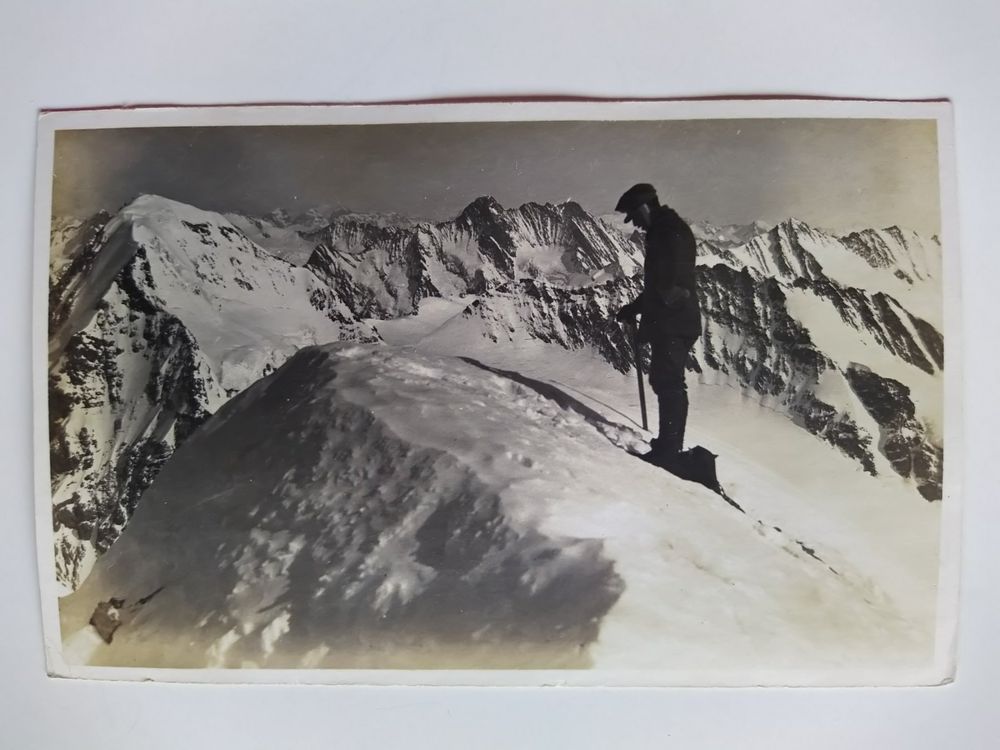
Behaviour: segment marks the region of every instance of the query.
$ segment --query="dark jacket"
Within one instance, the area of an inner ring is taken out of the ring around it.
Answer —
[[[692,231],[686,222],[671,208],[663,206],[653,212],[645,240],[644,289],[637,302],[642,316],[639,330],[640,338],[646,341],[673,336],[698,338],[702,333],[700,307],[696,290],[695,268],[696,244]]]

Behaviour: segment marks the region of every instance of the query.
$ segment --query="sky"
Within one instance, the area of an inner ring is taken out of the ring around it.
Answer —
[[[505,207],[574,199],[595,215],[611,213],[620,194],[637,181],[655,184],[662,200],[690,220],[705,220],[720,224],[779,221],[793,216],[816,226],[838,231],[899,225],[930,235],[940,231],[936,124],[931,120],[815,119],[453,123],[327,126],[142,128],[57,131],[53,191],[53,214],[85,217],[101,209],[115,210],[141,193],[154,193],[210,210],[265,214],[281,206],[293,214],[318,206],[400,214],[435,220],[452,218],[477,196],[492,195]]]

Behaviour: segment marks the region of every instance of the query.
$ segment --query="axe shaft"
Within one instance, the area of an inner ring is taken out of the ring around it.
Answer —
[[[644,430],[648,430],[648,424],[645,395],[640,348],[636,326],[631,326],[631,335],[637,378],[642,422],[642,426]]]

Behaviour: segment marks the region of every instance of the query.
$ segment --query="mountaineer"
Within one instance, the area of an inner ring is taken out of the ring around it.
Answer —
[[[695,271],[696,242],[690,227],[674,210],[660,202],[654,187],[644,182],[633,186],[622,195],[614,210],[625,213],[625,221],[645,231],[645,256],[642,292],[636,299],[620,308],[615,315],[617,320],[634,326],[639,315],[638,340],[651,346],[649,383],[658,400],[658,436],[651,441],[651,450],[642,458],[670,470],[677,462],[682,451],[688,411],[688,397],[685,379],[685,368],[689,353],[701,333],[701,314],[696,290]]]

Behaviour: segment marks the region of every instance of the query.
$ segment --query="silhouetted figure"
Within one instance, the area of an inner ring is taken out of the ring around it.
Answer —
[[[652,451],[645,458],[665,467],[671,466],[682,450],[688,410],[688,398],[685,380],[685,367],[690,350],[701,333],[701,317],[695,282],[696,243],[691,228],[674,210],[660,203],[653,185],[642,183],[633,186],[621,196],[615,210],[625,213],[625,221],[645,231],[644,287],[639,297],[621,308],[616,315],[617,320],[634,325],[637,316],[641,316],[638,333],[639,340],[651,345],[650,386],[658,398],[659,433],[651,442]]]

